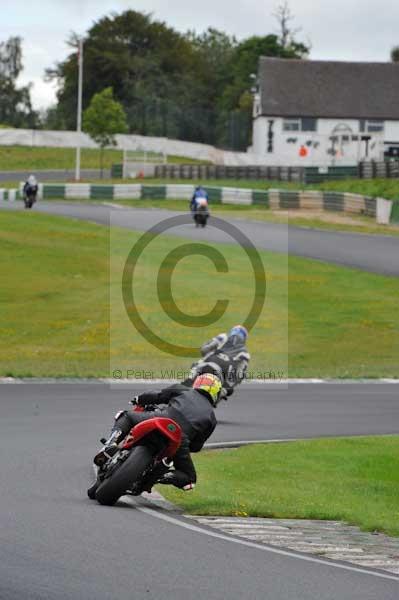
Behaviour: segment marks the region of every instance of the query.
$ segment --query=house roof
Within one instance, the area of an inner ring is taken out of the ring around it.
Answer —
[[[270,116],[297,117],[312,117],[399,120],[399,63],[374,63],[318,61],[261,57],[259,65],[259,79],[261,99],[261,114]]]

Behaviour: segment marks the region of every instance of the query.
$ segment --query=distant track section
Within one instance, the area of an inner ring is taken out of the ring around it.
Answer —
[[[234,223],[258,248],[313,259],[380,274],[399,277],[399,237],[337,232],[288,226],[281,224],[227,218],[226,221]],[[113,225],[137,231],[146,231],[163,220],[183,213],[175,211],[126,208],[114,208],[100,204],[52,202],[41,201],[34,207],[35,211],[56,215],[81,219],[105,225]],[[206,230],[200,230],[190,225],[183,225],[170,231],[170,234],[196,240],[224,243],[236,243],[228,235],[212,226],[212,217]],[[20,202],[14,203],[0,203],[0,208],[24,210]]]

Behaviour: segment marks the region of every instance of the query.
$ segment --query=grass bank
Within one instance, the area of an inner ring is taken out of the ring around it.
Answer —
[[[9,171],[16,170],[29,170],[33,171],[37,170],[58,169],[66,170],[69,169],[74,169],[76,156],[76,149],[72,148],[39,147],[23,146],[0,146],[0,169]],[[97,149],[81,149],[81,167],[85,169],[96,169],[100,168],[100,151]],[[123,154],[121,150],[106,149],[104,152],[104,168],[110,168],[114,163],[123,161]]]
[[[304,189],[315,190],[328,190],[342,192],[348,192],[362,194],[366,196],[377,197],[399,200],[399,179],[384,179],[350,179],[335,181],[327,181],[317,184],[305,184],[293,182],[287,182],[272,180],[219,179],[205,180],[201,182],[205,187],[235,187],[267,190],[268,189],[285,189],[300,190]],[[163,179],[147,178],[144,180],[146,184],[157,184],[161,185],[174,184],[198,185],[198,180],[178,179]],[[109,183],[126,183],[126,180],[108,180]]]
[[[134,232],[101,226],[32,212],[20,213],[0,211],[0,273],[2,284],[0,290],[0,375],[25,376],[110,376],[113,370],[153,371],[154,376],[188,367],[192,359],[172,356],[154,347],[135,331],[126,314],[121,295],[121,276],[127,255],[141,234]],[[267,294],[265,307],[250,338],[251,372],[256,373],[280,372],[291,377],[398,377],[399,315],[397,308],[399,280],[300,258],[286,256],[263,251],[259,252],[267,273]],[[174,299],[182,311],[193,315],[206,313],[213,308],[218,297],[230,300],[229,308],[217,324],[199,328],[181,326],[167,316],[157,300],[157,274],[166,254],[189,240],[165,236],[156,239],[138,264],[135,289],[136,301],[143,319],[156,332],[174,343],[198,347],[204,339],[244,318],[253,299],[253,279],[247,256],[234,245],[211,244],[227,259],[230,273],[217,275],[210,259],[200,256],[182,259],[175,268],[172,279]],[[111,276],[109,276],[109,251],[111,247]],[[112,301],[110,312],[109,289]]]
[[[206,451],[194,456],[199,480],[195,492],[188,494],[167,486],[159,486],[159,490],[166,498],[182,507],[186,513],[202,515],[219,515],[332,520],[345,521],[358,526],[367,531],[381,531],[399,537],[399,515],[397,499],[399,495],[399,436],[389,437],[376,437],[325,439],[275,444],[249,446],[238,449],[217,451]]]
[[[0,170],[24,170],[69,169],[75,169],[76,150],[72,148],[40,147],[31,146],[0,146]],[[100,168],[100,150],[83,148],[81,152],[81,167],[84,169],[96,169]],[[123,151],[115,149],[106,149],[104,152],[104,168],[110,168],[114,164],[123,163]],[[204,162],[177,156],[168,156],[168,163],[199,164]]]

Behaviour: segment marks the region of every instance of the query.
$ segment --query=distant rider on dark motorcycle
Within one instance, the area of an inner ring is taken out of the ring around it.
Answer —
[[[136,397],[133,402],[143,407],[162,404],[166,406],[149,411],[140,412],[130,411],[121,411],[115,415],[115,422],[111,436],[104,447],[94,458],[94,463],[100,468],[117,450],[117,446],[126,436],[132,428],[139,423],[154,417],[169,417],[179,424],[183,433],[182,442],[173,459],[174,470],[170,470],[170,465],[162,463],[155,472],[151,472],[151,477],[144,481],[140,489],[132,489],[133,495],[138,495],[143,491],[150,492],[154,483],[171,484],[183,490],[190,490],[194,488],[197,478],[196,471],[189,452],[199,452],[216,427],[216,419],[214,409],[218,402],[222,387],[220,379],[211,373],[196,377],[191,388],[181,384],[176,384],[159,391],[153,391],[145,392]]]
[[[194,380],[199,374],[206,373],[212,373],[217,375],[222,380],[223,388],[220,398],[225,398],[233,393],[235,387],[241,383],[245,377],[250,359],[250,355],[246,347],[246,343],[248,336],[246,328],[241,325],[237,325],[231,329],[229,333],[222,333],[216,336],[204,344],[201,349],[202,359],[196,362],[192,365],[189,377],[184,381],[184,385],[191,385]]]
[[[30,175],[24,185],[23,190],[24,198],[33,197],[33,202],[34,200],[35,202],[38,191],[38,183],[35,176],[34,175]]]
[[[197,186],[194,191],[192,198],[190,202],[190,210],[194,215],[196,211],[201,203],[201,201],[205,199],[208,204],[209,198],[207,191],[201,186]]]

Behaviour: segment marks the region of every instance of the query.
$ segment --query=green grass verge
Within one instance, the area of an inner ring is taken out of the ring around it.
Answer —
[[[2,284],[0,290],[0,375],[27,376],[109,376],[113,369],[153,370],[156,376],[166,369],[187,369],[191,359],[173,357],[156,349],[135,332],[126,315],[121,298],[121,274],[127,254],[141,234],[92,224],[30,212],[18,213],[2,211],[0,215],[0,273]],[[397,307],[399,280],[295,257],[286,256],[261,251],[268,278],[266,306],[250,339],[251,369],[254,373],[281,372],[291,377],[393,377],[398,376],[399,336],[399,314]],[[138,265],[136,284],[136,300],[143,318],[154,330],[175,343],[198,347],[203,339],[245,317],[252,298],[253,283],[248,261],[242,250],[233,245],[213,244],[226,258],[230,268],[229,274],[215,275],[214,264],[200,256],[182,259],[173,273],[173,293],[180,309],[190,314],[203,314],[212,309],[218,297],[231,300],[230,308],[218,323],[201,329],[177,326],[154,300],[159,266],[169,251],[190,240],[165,236],[157,239]],[[111,285],[112,317],[111,339],[109,335],[109,285]],[[112,255],[110,283],[108,275],[110,234]]]
[[[3,182],[5,181],[0,181],[0,188],[7,189],[15,189],[19,188],[19,186],[20,182],[14,181],[9,181]]]
[[[72,148],[39,147],[21,146],[0,146],[0,169],[9,171],[14,170],[24,170],[69,169],[73,169],[75,164],[76,150]],[[81,167],[96,169],[100,168],[100,151],[97,149],[81,149]],[[123,151],[108,149],[104,151],[104,168],[109,168],[115,163],[123,161]]]
[[[0,170],[22,170],[73,169],[75,165],[76,150],[72,148],[38,147],[34,146],[15,146],[0,146]],[[100,149],[81,149],[81,167],[84,169],[96,169],[100,168]],[[123,151],[115,149],[106,149],[104,152],[104,168],[110,168],[114,164],[123,163]],[[205,161],[199,161],[178,156],[168,156],[168,163],[201,164],[206,164]]]
[[[273,189],[286,188],[295,190],[302,186],[297,183],[293,183],[268,180],[256,180],[234,179],[217,179],[201,180],[201,182],[197,180],[183,179],[173,179],[145,178],[143,179],[133,179],[129,180],[123,179],[111,179],[106,181],[109,183],[142,183],[148,185],[165,185],[172,184],[197,185],[201,183],[205,188],[210,187],[227,187],[251,189],[259,189],[263,190],[273,188]]]
[[[315,186],[309,184],[309,188],[354,193],[372,197],[380,197],[388,199],[399,200],[399,179],[392,179],[380,178],[378,179],[350,179],[339,181],[324,182]]]
[[[198,477],[198,485],[193,493],[185,493],[167,486],[159,486],[159,490],[166,498],[182,507],[186,513],[202,515],[219,515],[332,520],[345,521],[358,526],[367,531],[381,531],[399,537],[399,436],[391,437],[373,437],[328,439],[250,446],[232,450],[206,451],[194,456]]]
[[[342,192],[348,192],[361,194],[372,197],[381,197],[389,199],[399,199],[399,179],[351,179],[335,181],[328,181],[317,184],[309,184],[305,185],[300,183],[271,180],[220,179],[213,179],[200,182],[206,187],[228,187],[258,189],[283,189],[300,190],[304,189],[315,190],[328,190]],[[165,185],[168,184],[175,184],[198,185],[198,180],[178,179],[164,179],[146,178],[144,183]],[[126,180],[109,180],[111,182],[126,183]]]

